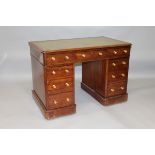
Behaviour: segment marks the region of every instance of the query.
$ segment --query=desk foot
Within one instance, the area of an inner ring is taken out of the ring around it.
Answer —
[[[39,107],[45,118],[49,120],[50,119],[54,119],[54,118],[66,115],[72,114],[76,112],[76,107],[75,103],[74,105],[61,108],[55,109],[46,109],[46,108],[43,103],[34,90],[32,90],[32,95],[35,101]]]
[[[106,105],[111,105],[124,102],[128,100],[128,94],[118,95],[119,96],[110,97],[106,98],[102,96],[94,90],[90,88],[90,87],[83,83],[81,83],[81,88],[84,90],[93,97],[99,102],[103,105],[108,106]]]

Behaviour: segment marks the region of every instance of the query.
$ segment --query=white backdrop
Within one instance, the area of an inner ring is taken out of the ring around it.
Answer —
[[[30,91],[32,87],[31,78],[31,67],[30,56],[29,52],[28,41],[41,40],[47,40],[67,38],[93,37],[98,36],[103,36],[112,37],[112,38],[130,42],[133,44],[131,52],[130,68],[129,77],[129,85],[131,78],[131,84],[129,86],[129,91],[130,93],[130,86],[137,87],[135,85],[136,83],[138,88],[138,84],[139,80],[143,83],[147,81],[151,83],[146,83],[145,87],[153,86],[154,82],[155,74],[155,27],[0,27],[0,112],[0,119],[2,123],[0,125],[1,128],[9,127],[12,128],[33,128],[36,126],[32,124],[38,120],[38,128],[50,128],[51,123],[45,124],[41,124],[41,122],[47,122],[39,115],[40,113],[36,106],[31,97],[31,93]],[[63,127],[60,125],[63,121],[67,123],[66,119],[71,120],[71,117],[66,117],[57,120],[53,122],[55,128],[59,127],[62,128],[73,127],[82,128],[80,121],[78,125],[68,126],[64,125]],[[122,126],[112,125],[103,126],[95,123],[95,118],[94,120],[94,124],[84,126],[85,122],[83,122],[83,127],[86,128],[88,127],[93,128],[121,128]],[[130,124],[132,126],[125,126],[123,125],[123,128],[130,127],[134,128],[139,127],[146,127],[150,128],[155,127],[155,125],[151,124],[144,126],[140,124],[136,125]],[[80,66],[76,68],[76,78],[81,77],[81,70]],[[91,102],[91,99],[87,94],[81,94],[86,96],[87,100]],[[22,119],[29,123],[33,126],[23,123],[22,125]],[[153,103],[154,99],[152,97],[150,103]],[[132,83],[132,79],[139,79],[137,80]],[[32,111],[34,107],[36,111]],[[18,117],[22,117],[21,121]],[[142,82],[142,79],[147,79]],[[97,112],[95,117],[98,117]],[[153,94],[152,90],[150,94]],[[81,88],[76,88],[79,90]],[[79,117],[79,115],[74,115]],[[153,116],[153,121],[155,118]],[[14,122],[13,124],[9,122]],[[152,89],[154,90],[154,86]],[[75,120],[74,116],[72,116]],[[59,125],[59,121],[61,122]],[[37,119],[39,118],[42,120]]]

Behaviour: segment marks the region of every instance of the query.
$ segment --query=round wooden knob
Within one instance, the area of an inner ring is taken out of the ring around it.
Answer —
[[[110,89],[112,93],[113,91],[114,93],[115,89]]]
[[[55,75],[57,73],[54,71],[52,71],[52,74]]]
[[[104,54],[101,52],[99,52],[99,56],[102,56]]]
[[[65,59],[68,60],[69,60],[69,56],[65,56]]]
[[[82,57],[85,58],[87,56],[84,54],[82,54]]]
[[[116,64],[117,63],[112,63],[112,67],[113,65],[115,68]]]
[[[69,70],[66,69],[65,72],[68,73],[69,73]]]
[[[120,75],[123,77],[125,77],[125,74],[123,73]]]
[[[53,88],[56,89],[56,85],[52,85]]]
[[[127,64],[126,61],[122,61],[122,64],[125,65]]]
[[[125,90],[124,89],[123,85],[121,88],[120,86],[121,90]]]
[[[57,59],[54,57],[50,58],[54,61]]]
[[[68,88],[70,86],[69,83],[65,83],[65,84]]]
[[[115,79],[117,77],[114,75],[112,75],[112,78]]]
[[[124,53],[128,53],[128,51],[126,50],[123,51]]]
[[[55,99],[54,101],[53,101],[55,105],[58,103]]]
[[[68,98],[66,98],[66,101],[69,102],[71,100]]]
[[[116,55],[118,52],[116,51],[112,52]]]

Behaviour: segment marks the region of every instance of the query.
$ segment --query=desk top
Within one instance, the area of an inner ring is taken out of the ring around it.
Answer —
[[[53,52],[61,50],[77,49],[86,48],[99,47],[97,48],[103,47],[101,48],[105,47],[122,46],[131,45],[131,43],[126,42],[109,38],[105,37],[91,37],[89,38],[83,38],[67,39],[55,40],[39,41],[35,41],[29,42],[30,46],[32,46],[31,45],[36,47],[42,51],[50,52],[54,51]]]

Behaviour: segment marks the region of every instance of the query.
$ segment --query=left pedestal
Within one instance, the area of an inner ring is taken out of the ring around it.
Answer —
[[[75,113],[76,111],[75,99],[74,92],[74,69],[73,64],[63,65],[45,66],[38,61],[34,56],[31,56],[32,66],[33,87],[32,94],[34,99],[39,106],[39,107],[46,119],[51,119],[53,118],[62,116]]]

